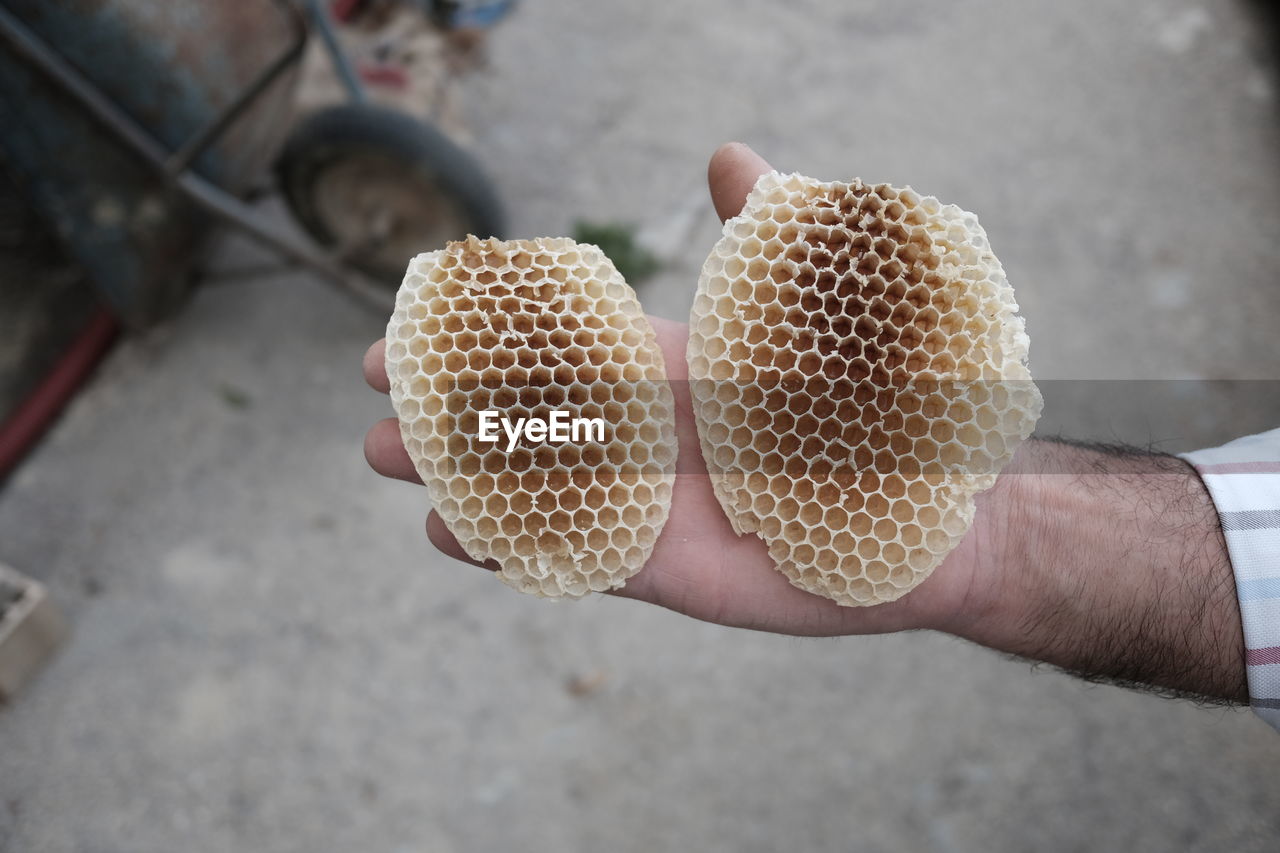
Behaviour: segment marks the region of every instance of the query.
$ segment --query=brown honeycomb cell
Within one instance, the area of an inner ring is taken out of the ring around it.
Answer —
[[[989,487],[1040,416],[1041,400],[1026,365],[1028,342],[1011,287],[976,218],[955,206],[882,184],[820,182],[797,175],[770,173],[759,178],[741,214],[725,223],[723,235],[704,264],[692,310],[688,357],[695,418],[714,491],[737,533],[758,532],[779,568],[795,585],[849,606],[869,605],[898,599],[924,580],[964,536],[974,519],[974,495]]]
[[[472,559],[497,561],[501,580],[523,591],[545,597],[575,597],[620,586],[644,565],[668,516],[675,471],[674,407],[656,337],[632,290],[599,248],[560,237],[508,242],[471,238],[416,257],[409,266],[387,329],[386,365],[404,444],[446,525]],[[548,423],[553,411],[604,422],[603,440],[583,429],[571,441],[557,444],[525,437],[512,449],[501,430],[497,443],[482,441],[481,416],[487,410],[509,419],[536,418]]]

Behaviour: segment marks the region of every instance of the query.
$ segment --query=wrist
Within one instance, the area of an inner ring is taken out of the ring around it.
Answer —
[[[1233,700],[1244,699],[1243,643],[1231,569],[1214,506],[1191,467],[1174,457],[1112,448],[1085,448],[1049,441],[1028,441],[980,503],[969,547],[970,583],[943,630],[998,650],[1045,662],[1090,679]]]
[[[966,582],[957,585],[951,604],[931,627],[980,644],[1002,649],[1014,631],[1016,606],[1010,592],[1010,574],[1033,559],[1034,548],[1031,543],[1042,536],[1042,518],[1037,509],[1048,501],[1043,493],[1046,485],[1037,472],[1037,448],[1030,440],[1022,445],[990,489],[978,496],[974,524],[954,556],[957,567],[963,567]]]

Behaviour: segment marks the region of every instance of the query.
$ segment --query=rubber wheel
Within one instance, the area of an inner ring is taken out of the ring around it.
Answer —
[[[474,234],[481,237],[501,235],[503,216],[493,187],[472,157],[431,126],[395,110],[371,104],[349,104],[319,110],[301,121],[288,137],[275,168],[283,196],[299,224],[320,244],[334,248],[345,262],[392,290],[399,286],[409,260],[418,253],[441,248],[446,242]]]

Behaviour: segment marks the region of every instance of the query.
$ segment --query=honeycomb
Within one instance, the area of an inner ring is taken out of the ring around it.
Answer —
[[[694,414],[713,489],[737,533],[757,532],[781,572],[795,585],[850,607],[896,600],[923,581],[963,537],[974,520],[976,494],[989,487],[1040,416],[1041,400],[1026,365],[1028,342],[1011,288],[975,217],[954,206],[883,184],[820,182],[797,175],[767,174],[758,179],[741,214],[729,220],[702,270],[691,315],[688,355]]]
[[[656,337],[631,288],[600,249],[561,237],[509,242],[471,237],[411,260],[387,328],[386,366],[404,445],[445,524],[472,559],[497,561],[499,578],[521,591],[545,597],[574,597],[618,587],[644,565],[667,518],[675,475],[674,403]],[[496,442],[483,441],[482,414],[489,410],[507,419],[536,418],[548,423],[554,410],[573,418],[603,419],[604,435],[583,429],[570,441],[556,444],[524,433],[514,445],[503,430]]]

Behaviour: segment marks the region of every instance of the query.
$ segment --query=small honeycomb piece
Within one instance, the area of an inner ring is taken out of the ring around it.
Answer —
[[[975,516],[974,495],[989,487],[1040,416],[1041,399],[1026,365],[1028,339],[1010,286],[975,217],[954,206],[883,184],[820,182],[797,175],[768,174],[758,179],[741,214],[729,220],[703,268],[691,315],[688,354],[693,405],[703,453],[716,495],[737,533],[758,532],[778,567],[794,585],[850,607],[896,600],[922,582],[963,538]]]
[[[644,565],[668,516],[675,473],[674,405],[657,339],[631,288],[600,249],[561,237],[509,242],[471,237],[411,260],[387,328],[386,366],[404,445],[446,525],[472,559],[497,561],[501,580],[522,591],[544,597],[575,597],[620,586]],[[503,428],[496,441],[486,440],[485,420],[498,416],[515,426],[524,418],[551,424],[554,411],[569,419],[602,420],[602,432],[575,428],[570,441],[554,443],[524,432],[513,444]]]

